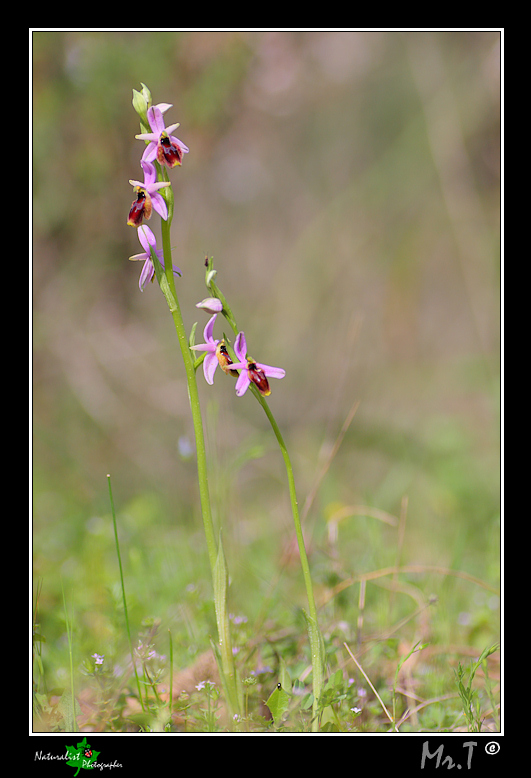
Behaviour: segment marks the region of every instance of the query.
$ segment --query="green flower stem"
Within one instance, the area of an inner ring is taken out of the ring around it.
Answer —
[[[170,308],[178,338],[184,363],[195,435],[198,478],[202,516],[214,589],[214,596],[222,670],[222,678],[225,689],[230,718],[239,712],[239,699],[234,661],[231,642],[226,598],[227,588],[218,586],[220,563],[220,558],[224,558],[220,539],[219,548],[216,542],[209,493],[206,450],[195,369],[178,301],[173,272],[171,250],[170,225],[173,203],[168,203],[169,217],[167,221],[161,220],[162,242],[165,267],[164,271],[153,250],[151,252],[158,281]],[[170,198],[174,198],[170,186],[167,191]]]
[[[272,427],[283,456],[287,473],[290,498],[302,570],[307,596],[309,613],[306,615],[312,659],[313,683],[313,692],[314,696],[312,730],[317,731],[319,726],[318,715],[318,704],[324,681],[324,650],[322,638],[319,627],[310,568],[305,546],[297,499],[293,470],[288,451],[279,428],[267,402],[255,386],[251,384],[250,389],[262,407]],[[214,296],[218,298],[223,304],[223,313],[236,336],[239,332],[232,312],[225,297],[215,283],[210,262],[207,274],[207,285]]]
[[[178,338],[185,369],[196,442],[198,477],[201,507],[210,565],[213,571],[217,558],[217,547],[213,523],[209,493],[206,450],[196,377],[193,361],[188,344],[187,336],[178,301],[172,267],[170,236],[170,225],[161,219],[162,233],[162,239],[165,267],[165,273],[161,281],[161,288],[166,297],[174,323]]]
[[[318,624],[318,620],[310,568],[305,546],[299,511],[292,465],[286,446],[279,428],[266,400],[253,385],[252,389],[255,396],[262,407],[273,429],[282,453],[286,467],[292,511],[299,551],[302,571],[306,589],[309,613],[306,615],[312,659],[313,683],[313,692],[314,696],[313,709],[314,716],[312,724],[312,728],[317,731],[319,725],[318,718],[318,704],[324,681],[324,653],[322,639]]]

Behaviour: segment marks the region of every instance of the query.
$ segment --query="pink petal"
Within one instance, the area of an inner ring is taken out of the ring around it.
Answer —
[[[250,383],[250,379],[249,379],[247,370],[242,370],[236,382],[236,392],[237,396],[242,396],[246,391]]]
[[[246,341],[245,336],[243,331],[237,335],[234,350],[238,357],[239,361],[245,361],[247,350]]]
[[[212,385],[213,383],[215,371],[219,363],[216,354],[211,352],[207,354],[204,360],[203,365],[203,369],[205,378],[208,384]]]
[[[165,130],[165,126],[164,121],[161,110],[156,106],[152,106],[149,110],[148,108],[147,116],[151,129],[159,136]]]

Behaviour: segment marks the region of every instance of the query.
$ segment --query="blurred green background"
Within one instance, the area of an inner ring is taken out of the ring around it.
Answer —
[[[85,647],[101,652],[114,633],[111,615],[119,593],[106,475],[112,476],[133,626],[148,614],[188,625],[190,641],[202,642],[183,614],[189,592],[210,588],[191,445],[193,436],[183,367],[171,318],[156,284],[138,292],[140,265],[127,259],[140,250],[135,231],[125,224],[134,194],[128,180],[141,177],[138,119],[131,105],[132,89],[147,83],[155,102],[172,102],[166,123],[181,122],[177,135],[191,150],[171,176],[175,191],[174,261],[184,273],[177,285],[186,326],[198,321],[198,340],[208,317],[194,307],[204,296],[204,255],[213,255],[219,285],[227,297],[255,359],[287,369],[284,381],[273,381],[270,403],[291,452],[302,506],[354,402],[360,405],[307,517],[312,563],[324,586],[329,572],[327,517],[340,507],[366,505],[398,515],[404,495],[409,500],[401,563],[451,566],[497,586],[499,565],[500,135],[500,35],[496,32],[205,31],[159,32],[37,31],[33,33],[33,383],[34,581],[42,580],[41,629],[49,642],[45,657],[64,646],[61,581],[75,605],[75,623]],[[293,533],[283,462],[265,416],[250,394],[238,400],[232,380],[219,373],[212,388],[198,375],[212,466],[211,486],[217,519],[223,526],[235,607],[251,617],[260,612]],[[342,575],[352,575],[397,562],[397,529],[358,516],[340,528]],[[488,608],[488,593],[462,583],[451,586],[464,617],[449,621],[447,640],[467,640],[474,610]],[[280,595],[286,603],[304,604],[298,567],[285,571]],[[157,214],[149,224],[160,237]]]

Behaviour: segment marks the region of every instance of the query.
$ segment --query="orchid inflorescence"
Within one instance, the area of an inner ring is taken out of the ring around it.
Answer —
[[[143,221],[150,219],[154,209],[165,222],[169,216],[167,202],[161,192],[172,186],[169,180],[158,181],[156,163],[162,168],[166,166],[171,169],[182,164],[183,155],[189,152],[188,147],[172,134],[179,124],[165,126],[163,115],[173,105],[165,103],[151,105],[151,95],[144,85],[141,93],[133,90],[133,104],[140,115],[142,123],[149,125],[151,132],[144,132],[134,137],[147,143],[140,162],[144,175],[144,181],[130,180],[136,198],[131,205],[127,224],[136,228],[143,251],[130,257],[130,261],[144,261],[139,280],[139,287],[142,292],[146,284],[154,279],[155,271],[152,253],[156,256],[161,266],[165,268],[163,251],[157,248],[155,235]],[[246,337],[242,331],[238,333],[234,344],[235,362],[230,356],[225,339],[213,339],[213,329],[218,313],[223,312],[223,303],[217,298],[210,297],[196,305],[212,314],[204,330],[205,343],[189,346],[192,350],[205,352],[203,363],[204,376],[208,384],[212,385],[215,371],[219,364],[225,374],[236,377],[236,394],[241,397],[252,383],[263,397],[271,394],[268,377],[280,379],[285,376],[285,370],[257,362],[247,355]],[[182,276],[179,268],[172,264],[173,274]]]
[[[156,239],[150,228],[143,224],[143,219],[150,220],[153,209],[166,221],[168,217],[168,206],[160,191],[172,186],[169,181],[157,181],[157,171],[155,165],[155,160],[161,165],[167,165],[170,169],[182,163],[183,154],[190,150],[178,139],[171,135],[178,125],[172,125],[166,128],[162,114],[173,106],[165,103],[152,106],[149,90],[144,86],[141,93],[134,90],[133,105],[145,122],[147,121],[152,132],[138,134],[136,138],[148,142],[140,162],[144,175],[144,181],[134,180],[128,181],[133,187],[136,198],[130,209],[127,224],[137,228],[138,237],[144,251],[131,257],[132,261],[144,261],[139,281],[139,287],[142,292],[145,284],[154,279],[155,271],[151,254],[152,248],[164,269],[163,253],[156,245]],[[180,276],[182,272],[174,265],[173,272]]]
[[[204,330],[204,343],[195,344],[195,324],[188,338],[180,309],[174,277],[182,272],[172,264],[170,234],[174,201],[168,170],[180,165],[189,148],[172,134],[179,124],[165,126],[163,115],[172,106],[164,102],[152,106],[151,94],[144,84],[141,92],[133,90],[133,106],[140,118],[141,132],[135,137],[147,143],[140,161],[144,180],[129,180],[136,196],[129,213],[127,224],[136,228],[143,251],[129,259],[144,261],[139,281],[140,291],[156,276],[171,311],[184,363],[195,436],[199,493],[204,530],[213,584],[215,611],[219,642],[216,648],[228,709],[235,722],[241,713],[241,697],[231,644],[227,599],[229,577],[223,548],[221,531],[216,539],[208,482],[208,466],[196,375],[198,367],[203,363],[203,373],[207,384],[212,385],[217,367],[225,374],[234,377],[236,396],[241,397],[250,389],[266,414],[281,450],[286,469],[290,499],[301,565],[308,598],[307,624],[312,660],[313,704],[312,732],[318,729],[318,708],[324,677],[324,644],[319,628],[308,558],[306,553],[291,461],[279,427],[265,399],[271,392],[268,379],[285,377],[285,370],[255,361],[248,353],[245,334],[239,329],[225,297],[216,284],[212,257],[205,260],[206,273],[205,282],[210,296],[196,305],[210,316]],[[214,338],[214,330],[219,314],[223,315],[235,336],[234,348],[226,337]],[[143,222],[151,218],[154,210],[161,218],[162,249],[158,248],[154,232]]]

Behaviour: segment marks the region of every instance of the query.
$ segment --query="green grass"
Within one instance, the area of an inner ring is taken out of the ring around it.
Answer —
[[[180,610],[178,616],[146,620],[135,635],[135,658],[139,666],[142,700],[138,695],[124,635],[117,635],[113,642],[98,641],[98,649],[106,655],[102,668],[95,665],[87,650],[79,663],[87,637],[79,633],[74,648],[78,660],[75,677],[77,727],[87,731],[124,732],[284,731],[305,732],[311,729],[310,663],[305,625],[299,612],[286,610],[275,620],[268,616],[266,625],[260,625],[240,616],[233,619],[234,643],[237,651],[236,662],[242,683],[244,716],[235,724],[227,720],[218,676],[205,633],[205,602],[189,591],[172,610]],[[405,626],[361,631],[361,637],[347,625],[348,613],[336,607],[333,619],[323,620],[326,633],[325,644],[329,674],[324,693],[325,714],[321,723],[322,731],[356,732],[417,731],[497,731],[499,727],[499,699],[497,654],[482,662],[482,673],[477,673],[477,652],[467,645],[443,645],[435,636],[413,654],[415,638],[435,616],[437,605],[431,606],[431,615],[411,613]],[[39,670],[35,672],[34,732],[73,730],[66,655],[39,641]],[[283,664],[291,685],[284,710],[272,719],[265,704],[280,681]],[[462,676],[470,676],[469,698],[473,693],[474,707],[471,715],[463,703]],[[174,674],[170,676],[170,652],[172,644]],[[107,620],[116,622],[116,614],[106,613]],[[170,711],[170,684],[173,703]]]
[[[38,577],[35,601],[34,731],[64,731],[72,727],[72,683],[75,691],[77,727],[87,731],[126,732],[311,731],[311,665],[304,613],[304,591],[290,530],[267,531],[267,517],[258,500],[248,511],[251,525],[233,526],[225,534],[230,575],[229,601],[236,665],[240,680],[244,714],[236,723],[228,720],[211,644],[216,628],[208,564],[200,530],[182,521],[170,526],[162,499],[146,494],[115,510],[123,572],[123,590],[110,510],[87,522],[64,592],[65,608],[59,614],[51,575]],[[332,507],[312,537],[310,559],[328,663],[320,730],[341,732],[494,731],[499,728],[499,656],[484,652],[498,640],[499,611],[495,585],[463,569],[403,560],[408,554],[410,500],[403,499],[397,516],[368,506]],[[137,682],[129,648],[128,624],[131,631]],[[105,655],[103,665],[96,665],[93,654]],[[231,483],[242,474],[233,471]]]

